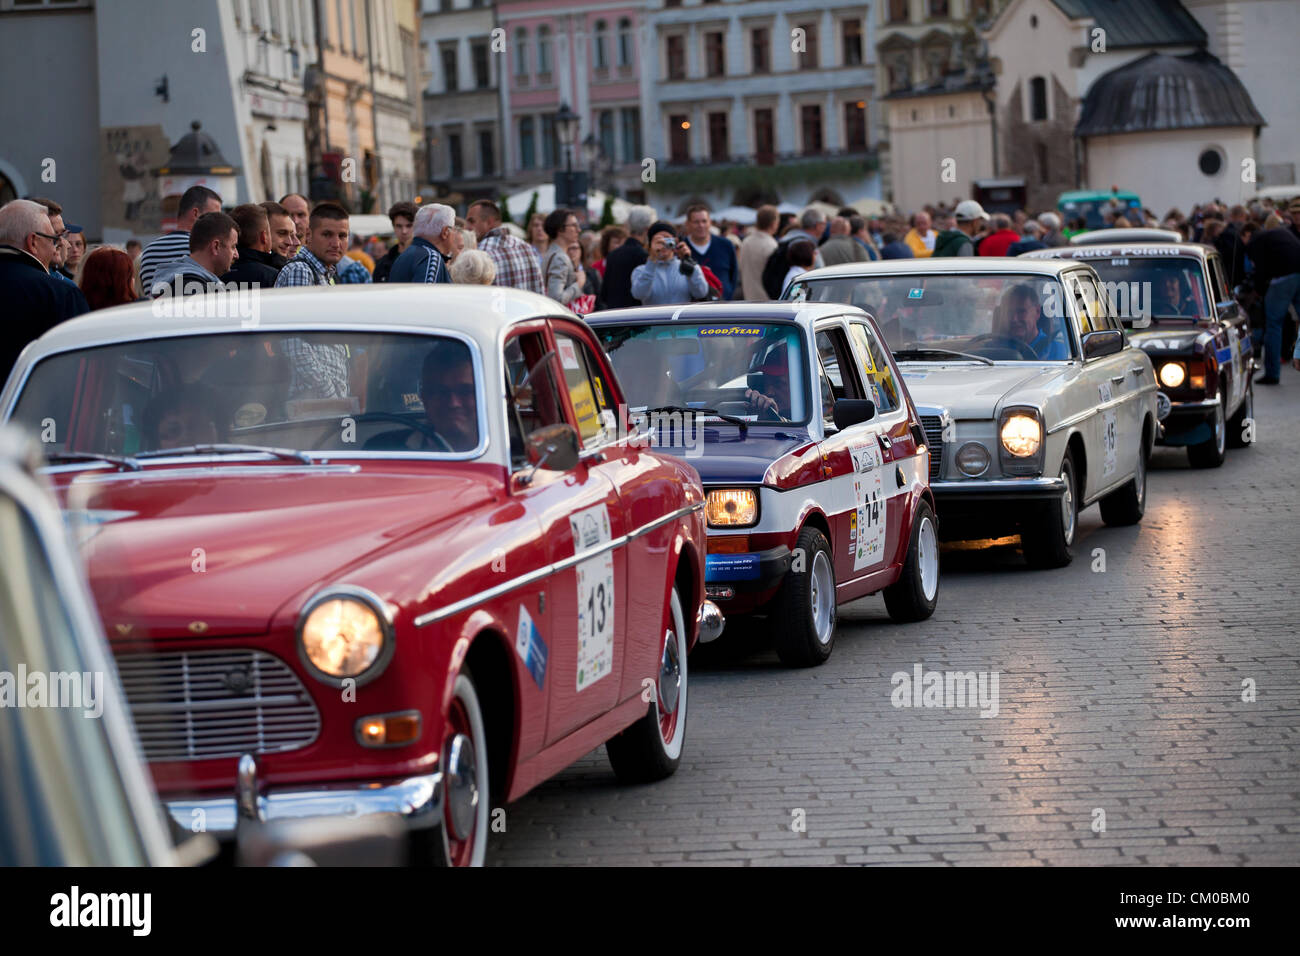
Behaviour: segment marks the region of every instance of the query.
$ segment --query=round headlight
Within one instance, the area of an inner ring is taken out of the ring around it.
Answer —
[[[1001,443],[1008,453],[1015,457],[1028,458],[1036,454],[1041,444],[1042,430],[1038,421],[1034,416],[1023,414],[1013,414],[1007,418],[1001,429],[1000,435]]]
[[[344,594],[331,594],[313,603],[300,624],[300,641],[306,659],[324,675],[337,679],[357,677],[372,668],[384,653],[388,638],[386,625],[371,605],[360,598]]]
[[[1161,366],[1159,373],[1159,377],[1162,384],[1170,388],[1176,388],[1182,385],[1186,378],[1186,371],[1182,363],[1176,362],[1168,362]]]
[[[958,469],[965,475],[969,477],[976,477],[983,474],[988,468],[991,460],[991,456],[985,447],[977,442],[968,442],[959,449],[955,459]]]

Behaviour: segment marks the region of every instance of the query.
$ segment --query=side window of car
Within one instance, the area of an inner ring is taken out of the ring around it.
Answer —
[[[566,422],[554,373],[554,355],[547,352],[543,336],[539,333],[526,333],[515,336],[507,342],[504,352],[505,384],[512,470],[527,467],[526,438],[539,428]]]
[[[816,333],[816,343],[818,354],[822,392],[823,418],[826,424],[833,427],[833,409],[835,401],[842,398],[865,398],[848,342],[842,328],[832,327]]]
[[[1214,300],[1214,306],[1217,310],[1218,303],[1228,301],[1233,297],[1226,286],[1221,266],[1221,259],[1217,256],[1211,256],[1206,259],[1211,279],[1211,283]]]
[[[1088,276],[1077,274],[1070,278],[1070,287],[1073,293],[1076,313],[1076,325],[1080,339],[1086,334],[1104,328],[1104,324],[1099,324],[1094,321],[1100,310],[1099,292]]]
[[[861,358],[863,375],[870,393],[870,397],[879,412],[884,413],[895,411],[900,405],[897,387],[892,369],[885,354],[872,330],[862,322],[851,322],[850,326],[851,334],[858,348]]]
[[[584,448],[590,448],[601,444],[610,439],[615,431],[614,413],[610,403],[612,394],[607,388],[601,366],[584,342],[570,335],[557,332],[556,339],[558,354],[577,421],[578,429]]]

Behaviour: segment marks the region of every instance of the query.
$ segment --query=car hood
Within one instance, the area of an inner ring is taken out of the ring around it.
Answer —
[[[1037,392],[1045,388],[1051,380],[1063,374],[1066,366],[1058,365],[1049,366],[1005,364],[990,366],[964,364],[910,363],[902,366],[904,380],[917,406],[946,408],[955,419],[991,418],[1004,402],[1017,392]],[[1024,400],[1035,401],[1034,397],[1027,395]]]
[[[1154,325],[1145,329],[1130,331],[1128,337],[1131,344],[1152,353],[1153,358],[1161,354],[1185,353],[1194,351],[1198,341],[1209,338],[1208,331],[1202,324],[1178,323],[1172,323],[1164,325]]]
[[[73,481],[61,481],[57,490],[69,525],[85,559],[89,583],[111,641],[190,634],[212,636],[265,633],[276,610],[302,591],[337,581],[336,575],[365,557],[417,531],[462,519],[493,495],[492,484],[482,475],[382,473],[350,465],[318,465],[302,468],[220,466],[171,468],[121,474],[82,471]]]
[[[760,484],[771,463],[814,440],[802,428],[784,429],[751,425],[742,439],[738,428],[730,426],[716,428],[705,425],[703,439],[696,448],[666,447],[655,450],[681,458],[697,470],[704,485],[711,486],[726,483]]]

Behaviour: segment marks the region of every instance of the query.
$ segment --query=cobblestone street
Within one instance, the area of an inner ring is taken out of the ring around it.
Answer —
[[[689,730],[683,763],[675,777],[650,787],[618,787],[601,748],[507,809],[507,835],[495,837],[489,856],[495,864],[1190,864],[1300,864],[1300,674],[1295,655],[1294,577],[1300,565],[1300,541],[1293,526],[1300,376],[1285,368],[1282,388],[1256,388],[1257,445],[1232,453],[1218,470],[1191,470],[1182,449],[1157,449],[1152,462],[1147,517],[1137,528],[1106,528],[1094,506],[1081,515],[1074,563],[1059,571],[1028,571],[1012,542],[978,550],[946,549],[939,609],[929,622],[903,627],[890,624],[879,596],[844,608],[834,655],[821,669],[786,670],[769,650],[692,658]],[[976,708],[894,708],[891,674],[933,669],[1000,673],[999,711],[985,719]],[[1258,699],[1243,702],[1243,681],[1254,681]]]

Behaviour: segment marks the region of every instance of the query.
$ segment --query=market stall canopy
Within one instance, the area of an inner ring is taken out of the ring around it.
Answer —
[[[556,208],[554,183],[546,183],[518,191],[507,197],[506,202],[511,218],[517,220],[522,220],[532,201],[533,192],[538,193],[537,210],[547,214]],[[599,219],[603,210],[606,194],[599,190],[591,190],[588,194],[587,210],[589,220],[595,221]],[[621,223],[625,222],[632,204],[622,198],[614,197],[612,210],[615,221]]]

